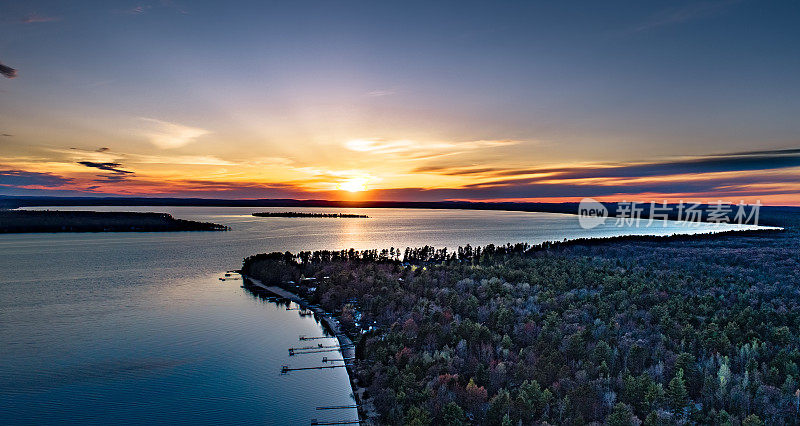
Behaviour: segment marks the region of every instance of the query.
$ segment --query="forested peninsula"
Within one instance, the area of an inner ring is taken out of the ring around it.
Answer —
[[[800,250],[799,215],[781,215],[773,224],[787,227],[784,231],[735,232],[713,235],[662,237],[627,237],[529,245],[462,247],[452,251],[428,247],[401,250],[335,251],[261,254],[245,259],[242,273],[290,290],[334,314],[358,346],[353,370],[358,385],[368,389],[363,402],[374,406],[384,424],[580,424],[596,422],[614,425],[645,424],[797,424],[800,399]]]
[[[58,211],[0,210],[0,233],[86,232],[157,232],[180,231],[226,231],[228,227],[218,224],[177,219],[166,213],[114,212],[79,211]]]

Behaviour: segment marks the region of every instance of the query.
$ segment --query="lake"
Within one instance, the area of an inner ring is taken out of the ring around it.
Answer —
[[[241,281],[219,281],[225,271],[239,268],[244,257],[261,252],[356,248],[363,249],[430,245],[444,247],[542,241],[634,234],[694,233],[727,230],[733,226],[704,224],[690,229],[676,222],[650,228],[616,227],[613,222],[588,231],[579,228],[577,216],[545,213],[455,210],[383,209],[161,207],[58,207],[63,210],[140,211],[168,212],[179,218],[214,222],[232,227],[228,232],[49,234],[0,234],[0,424],[151,422],[309,424],[314,417],[322,421],[356,419],[355,409],[316,411],[317,406],[349,405],[353,402],[346,372],[342,369],[280,373],[282,364],[298,367],[321,365],[322,354],[289,357],[287,348],[301,345],[298,335],[322,335],[321,327],[314,319],[256,297],[240,287]],[[252,211],[289,211],[366,214],[369,219],[312,218],[252,218]]]

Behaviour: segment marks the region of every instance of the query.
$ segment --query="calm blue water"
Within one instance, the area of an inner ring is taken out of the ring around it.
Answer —
[[[233,227],[231,232],[56,234],[0,235],[0,424],[155,422],[307,424],[312,420],[356,419],[355,410],[319,412],[316,406],[353,404],[345,370],[337,369],[279,374],[281,365],[301,366],[320,365],[321,356],[288,357],[286,348],[299,345],[298,335],[322,335],[321,327],[312,319],[252,296],[240,287],[241,281],[218,281],[226,270],[240,268],[242,257],[268,251],[356,248],[360,249],[434,245],[438,247],[527,241],[533,243],[549,240],[636,233],[659,234],[709,231],[710,225],[687,229],[674,223],[649,229],[622,229],[611,225],[586,231],[579,228],[576,216],[540,213],[440,210],[366,209],[294,209],[290,210],[368,214],[370,219],[253,218],[250,212],[283,209],[164,207],[91,208],[96,210],[168,211],[176,217],[215,222]]]

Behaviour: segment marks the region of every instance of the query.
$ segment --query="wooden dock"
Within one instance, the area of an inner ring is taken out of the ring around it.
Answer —
[[[314,349],[331,348],[329,347],[331,346],[327,347],[322,344],[318,344],[315,346],[295,347],[291,347],[287,350],[291,351],[295,351],[308,350]],[[336,345],[332,347],[338,347],[338,345]]]
[[[338,359],[334,358],[329,358],[326,356],[322,358],[322,363],[337,362],[345,362],[352,361],[355,359],[351,358],[342,358]]]
[[[340,405],[338,406],[324,406],[316,407],[316,410],[328,410],[347,409],[356,409],[360,407],[359,405]]]
[[[337,344],[338,345],[327,345],[319,344],[315,346],[297,347],[292,347],[287,349],[290,351],[301,351],[305,350],[324,349],[332,349],[342,348],[342,346]]]
[[[319,366],[307,367],[302,367],[292,368],[287,365],[283,365],[281,369],[281,374],[285,374],[292,371],[315,370],[338,368],[348,367],[347,363],[340,365]]]
[[[334,336],[323,336],[307,337],[303,335],[299,336],[299,338],[300,341],[311,340],[328,339],[332,339],[337,337]]]
[[[334,352],[341,351],[341,348],[336,347],[338,348],[330,349],[322,349],[303,351],[296,352],[292,351],[289,351],[289,355],[292,356],[296,355],[309,354],[319,353]]]

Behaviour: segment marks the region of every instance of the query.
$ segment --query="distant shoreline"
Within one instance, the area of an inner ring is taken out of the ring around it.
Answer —
[[[35,210],[12,210],[4,211],[0,210],[0,234],[15,233],[51,233],[74,232],[165,232],[188,231],[228,231],[229,227],[213,223],[178,219],[166,213],[114,212]]]
[[[294,212],[257,212],[252,214],[252,216],[259,217],[271,217],[294,218],[369,218],[369,216],[356,214],[336,213],[316,213]]]
[[[205,207],[271,207],[294,208],[300,207],[317,208],[378,208],[460,210],[488,210],[497,211],[553,213],[579,215],[579,202],[554,203],[542,202],[492,202],[450,201],[353,201],[274,199],[228,199],[182,198],[114,197],[44,197],[0,196],[0,209],[39,206],[182,206]],[[761,206],[762,219],[770,218],[759,224],[771,226],[784,226],[788,217],[800,211],[800,207],[782,206]],[[618,217],[621,213],[620,204],[613,202],[601,202],[608,210],[608,217]],[[668,220],[679,220],[680,210],[676,204],[669,204],[669,209],[664,212]],[[713,206],[701,205],[697,208],[706,213]],[[649,219],[648,211],[641,213],[641,219]]]

